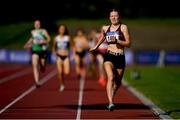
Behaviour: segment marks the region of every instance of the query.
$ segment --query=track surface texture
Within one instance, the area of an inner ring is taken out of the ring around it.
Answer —
[[[159,119],[159,117],[154,114],[150,108],[146,106],[134,95],[123,85],[121,87],[117,93],[115,98],[115,102],[116,108],[113,112],[108,111],[106,107],[108,102],[105,88],[98,84],[98,80],[92,78],[87,76],[84,80],[78,80],[76,76],[74,67],[72,65],[71,74],[65,77],[65,90],[62,92],[59,91],[59,84],[56,67],[55,65],[47,65],[47,69],[44,73],[40,73],[40,76],[42,85],[39,89],[35,87],[35,83],[33,78],[32,69],[31,65],[4,65],[0,64],[1,68],[5,68],[0,70],[0,111],[0,119]]]

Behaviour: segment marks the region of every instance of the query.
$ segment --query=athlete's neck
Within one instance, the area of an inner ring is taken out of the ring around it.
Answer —
[[[118,27],[120,24],[121,23],[116,23],[118,24],[112,24],[111,26],[114,28]]]
[[[59,34],[61,37],[65,35],[62,33]]]

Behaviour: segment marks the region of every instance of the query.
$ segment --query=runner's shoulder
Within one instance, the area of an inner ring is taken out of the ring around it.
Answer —
[[[123,24],[121,24],[121,31],[126,31],[128,29],[127,25]]]
[[[43,33],[47,33],[47,30],[42,28],[40,29]]]
[[[102,27],[102,31],[105,33],[108,29],[110,25],[103,25]]]

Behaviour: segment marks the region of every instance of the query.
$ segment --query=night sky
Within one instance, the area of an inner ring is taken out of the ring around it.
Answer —
[[[18,0],[2,0],[0,6],[0,24],[4,23],[20,21],[28,21],[36,19],[49,19],[54,20],[62,18],[89,18],[91,19],[102,18],[106,17],[108,12],[107,11],[113,8],[118,8],[120,11],[122,16],[125,17],[131,18],[148,17],[157,17],[164,18],[171,17],[175,18],[180,17],[180,8],[177,0],[123,0],[64,0],[66,1],[58,0],[26,0],[22,1]]]

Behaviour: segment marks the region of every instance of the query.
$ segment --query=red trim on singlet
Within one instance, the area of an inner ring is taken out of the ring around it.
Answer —
[[[124,41],[125,40],[124,35],[121,30],[121,24],[122,26],[121,22],[119,26],[115,31],[111,31],[110,29],[111,27],[111,25],[110,25],[105,33],[106,34],[108,32],[114,32],[119,31],[119,36],[120,34],[119,39]],[[109,44],[109,43],[108,42],[108,44]]]
[[[107,30],[106,33],[109,32],[115,32],[110,30],[111,26],[112,25],[110,25]],[[120,31],[121,33],[121,28],[120,30],[121,26],[121,23],[119,26],[115,31]]]

